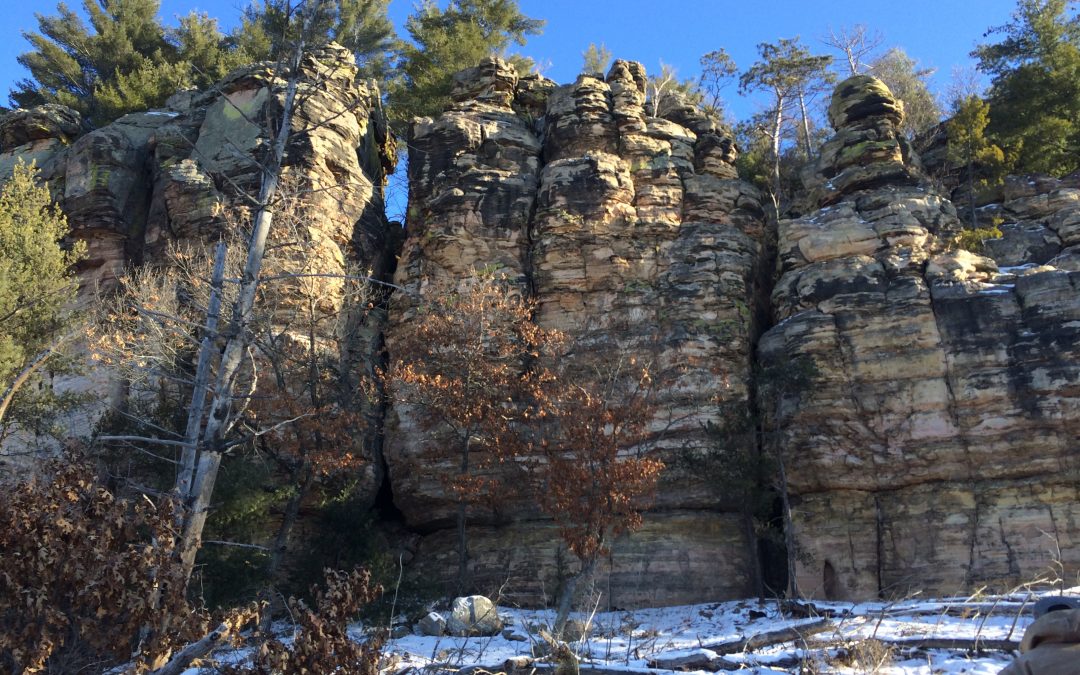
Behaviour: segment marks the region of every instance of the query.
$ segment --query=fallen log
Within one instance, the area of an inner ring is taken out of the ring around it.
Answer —
[[[661,654],[646,662],[649,669],[656,669],[680,671],[696,671],[701,670],[711,672],[722,670],[736,670],[742,667],[739,663],[727,660],[710,650],[698,649],[690,651],[683,651],[672,654]]]
[[[835,626],[828,618],[823,618],[798,624],[781,629],[761,633],[738,639],[703,644],[702,648],[715,652],[720,655],[750,651],[771,645],[803,639],[809,636],[829,630]]]
[[[976,638],[895,638],[889,639],[875,638],[882,643],[902,649],[928,650],[935,649],[971,652],[994,651],[1018,651],[1021,643],[1017,640]]]
[[[188,645],[174,655],[165,665],[151,673],[151,675],[181,675],[193,661],[206,655],[226,641],[232,633],[241,627],[248,617],[244,617],[245,621],[227,620],[201,639]]]

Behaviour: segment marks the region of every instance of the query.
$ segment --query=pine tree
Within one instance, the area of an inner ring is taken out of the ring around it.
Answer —
[[[590,43],[587,49],[582,53],[583,61],[582,73],[587,75],[602,74],[607,70],[611,63],[613,56],[611,51],[603,44]]]
[[[6,427],[36,424],[43,411],[39,410],[30,415],[19,415],[19,398],[27,390],[25,386],[54,354],[67,329],[70,316],[68,309],[78,286],[71,267],[83,256],[82,246],[63,251],[59,241],[69,233],[65,217],[52,202],[47,188],[36,183],[36,169],[20,162],[9,181],[0,190],[0,423]],[[9,417],[4,416],[10,410],[16,412]]]
[[[721,92],[733,81],[737,79],[738,69],[732,57],[723,48],[708,53],[702,56],[699,61],[702,68],[702,72],[699,82],[699,88],[704,98],[703,105],[705,109],[721,117],[724,113],[724,104]]]
[[[320,3],[318,15],[313,18],[305,37],[309,45],[334,41],[351,50],[356,57],[361,76],[383,80],[388,76],[393,56],[400,47],[393,25],[387,13],[390,0],[338,0]],[[299,20],[301,3],[296,0],[261,0],[252,4],[245,10],[241,26],[234,35],[235,42],[254,59],[277,59],[293,45],[302,28]]]
[[[399,124],[418,116],[437,115],[449,100],[453,73],[474,66],[483,58],[493,53],[503,54],[512,42],[523,46],[528,35],[538,35],[541,31],[545,21],[530,18],[521,13],[515,0],[453,0],[444,10],[431,0],[427,0],[405,23],[413,42],[402,47],[402,76],[391,92],[392,115]]]
[[[767,113],[770,122],[760,128],[770,141],[772,150],[772,197],[775,215],[779,218],[782,189],[781,172],[781,151],[782,137],[791,109],[797,105],[800,113],[805,157],[809,158],[813,155],[812,136],[807,105],[810,98],[830,86],[834,78],[827,70],[832,61],[830,56],[813,55],[797,38],[781,39],[776,43],[762,43],[757,46],[762,59],[742,73],[739,82],[741,92],[766,91],[772,98]]]
[[[989,95],[991,107],[988,131],[1009,154],[1015,170],[1062,175],[1080,168],[1080,16],[1076,12],[1076,0],[1020,0],[1010,23],[990,30],[987,34],[1003,36],[1000,42],[979,47],[971,54],[979,59],[979,69],[993,78]]]
[[[927,80],[933,73],[934,69],[919,69],[916,62],[900,48],[893,48],[870,64],[869,73],[884,82],[893,94],[904,103],[904,117],[899,129],[909,139],[913,139],[920,133],[927,130],[940,122],[942,115],[941,109],[928,87]]]
[[[990,106],[976,96],[971,96],[956,103],[953,117],[948,123],[948,157],[950,162],[962,167],[966,178],[969,203],[969,229],[979,230],[978,216],[976,206],[976,190],[999,180],[1003,172],[1004,158],[1002,150],[987,139],[985,132],[990,120]]]
[[[47,103],[57,103],[72,107],[97,124],[106,123],[127,112],[162,105],[167,97],[179,89],[190,86],[205,87],[247,59],[216,29],[216,23],[204,15],[190,14],[174,29],[166,29],[158,20],[159,0],[84,0],[83,6],[91,22],[88,27],[76,13],[61,2],[55,16],[37,15],[39,32],[25,32],[24,36],[34,49],[19,56],[18,61],[30,71],[31,77],[20,81],[10,95],[13,104],[24,107]]]

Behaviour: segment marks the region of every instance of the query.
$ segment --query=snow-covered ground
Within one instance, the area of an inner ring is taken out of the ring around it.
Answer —
[[[1033,620],[1030,611],[1034,596],[1012,596],[884,603],[804,603],[804,607],[825,616],[792,616],[776,602],[739,601],[575,616],[590,625],[587,638],[569,645],[585,670],[589,666],[607,671],[669,672],[678,659],[691,662],[685,669],[700,671],[735,665],[744,672],[769,673],[854,673],[875,672],[885,674],[996,673],[1013,658],[1001,642],[1019,642],[1027,625]],[[552,624],[553,612],[499,608],[507,629],[499,636],[483,638],[459,638],[410,635],[392,641],[386,648],[388,670],[396,672],[409,668],[436,670],[477,666],[497,672],[510,659],[530,656],[543,642],[539,629]],[[784,629],[810,627],[805,639],[738,649],[737,644]],[[956,642],[953,649],[935,648],[944,641]]]
[[[569,644],[583,671],[606,675],[734,670],[749,673],[774,673],[995,674],[1008,663],[1032,617],[1031,606],[1041,594],[1019,593],[1010,595],[868,603],[808,602],[797,605],[752,600],[575,615],[588,629],[586,638]],[[555,617],[551,610],[524,610],[499,607],[505,630],[493,637],[455,638],[412,634],[389,641],[384,651],[385,674],[454,672],[480,675],[479,670],[508,673],[511,662],[551,674],[555,659],[533,656],[544,652],[544,633]],[[804,636],[776,643],[777,631],[795,628]],[[218,655],[230,662],[242,657],[243,651]],[[356,638],[362,639],[361,627],[355,628]],[[1065,592],[1076,597],[1080,587]],[[191,668],[189,675],[208,672]]]

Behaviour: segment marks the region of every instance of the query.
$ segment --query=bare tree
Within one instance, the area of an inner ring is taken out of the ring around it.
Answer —
[[[703,104],[708,110],[721,115],[724,107],[721,92],[738,78],[738,69],[734,61],[723,48],[704,54],[699,60],[702,70],[699,82],[699,86],[704,98]]]
[[[218,247],[208,296],[203,304],[205,321],[184,320],[179,307],[162,307],[160,303],[169,293],[152,294],[137,312],[148,329],[143,336],[148,356],[135,359],[137,367],[149,358],[157,358],[163,366],[190,348],[196,326],[203,332],[197,351],[194,378],[185,382],[192,388],[185,434],[179,439],[140,438],[145,442],[182,448],[174,486],[182,504],[177,555],[183,567],[185,582],[191,576],[223,455],[236,441],[229,437],[257,396],[259,381],[257,370],[243,365],[255,360],[257,351],[266,351],[275,341],[261,339],[255,299],[266,279],[262,273],[272,224],[285,201],[279,197],[285,153],[292,130],[292,115],[298,104],[300,80],[307,76],[301,65],[305,49],[304,36],[309,34],[311,23],[319,18],[322,0],[304,0],[288,7],[295,13],[300,31],[286,63],[279,63],[276,71],[285,75],[280,110],[267,155],[256,163],[261,178],[258,196],[253,197],[234,184],[241,196],[254,206],[253,224],[239,280],[230,284],[231,307],[224,309],[226,252],[223,244]],[[315,384],[307,388],[309,397],[316,404],[323,398]],[[141,272],[150,286],[169,282],[154,280],[151,272]],[[248,438],[268,432],[264,429],[246,429]],[[227,328],[218,329],[223,317]]]
[[[841,52],[846,60],[850,75],[857,75],[869,66],[867,59],[872,54],[881,46],[884,38],[880,32],[869,28],[864,24],[856,24],[849,27],[844,25],[837,31],[829,27],[829,34],[822,39],[823,43]]]

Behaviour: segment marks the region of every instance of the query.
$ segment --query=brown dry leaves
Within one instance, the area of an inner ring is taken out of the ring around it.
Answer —
[[[309,675],[315,673],[338,673],[342,675],[378,675],[378,663],[385,640],[385,634],[376,635],[360,644],[348,636],[347,625],[358,613],[361,608],[376,599],[382,592],[381,586],[372,585],[369,571],[359,568],[349,573],[326,569],[326,591],[311,590],[316,599],[314,611],[295,598],[289,600],[290,610],[296,624],[296,633],[291,645],[287,646],[277,639],[268,640],[259,647],[250,666],[224,669],[225,675]]]
[[[434,287],[426,294],[432,298],[401,326],[391,345],[393,359],[386,382],[396,402],[416,409],[422,429],[433,433],[432,456],[444,451],[437,446],[450,440],[461,459],[458,471],[446,477],[448,491],[464,503],[495,502],[528,493],[556,521],[569,549],[585,562],[603,553],[612,537],[641,526],[641,511],[652,497],[664,463],[640,452],[650,438],[648,426],[656,411],[650,396],[652,383],[644,367],[628,378],[611,374],[608,381],[590,383],[568,367],[562,355],[568,341],[560,332],[541,328],[533,322],[534,307],[503,279],[481,274],[463,285]],[[510,467],[527,468],[528,481],[510,476]]]
[[[15,484],[0,496],[0,609],[0,669],[32,673],[47,669],[73,672],[90,663],[113,664],[125,662],[138,652],[134,667],[137,671],[183,642],[199,637],[208,624],[208,616],[186,603],[178,564],[174,561],[173,505],[167,501],[156,505],[146,498],[130,499],[118,498],[95,480],[93,468],[73,454],[48,463],[39,474]]]

